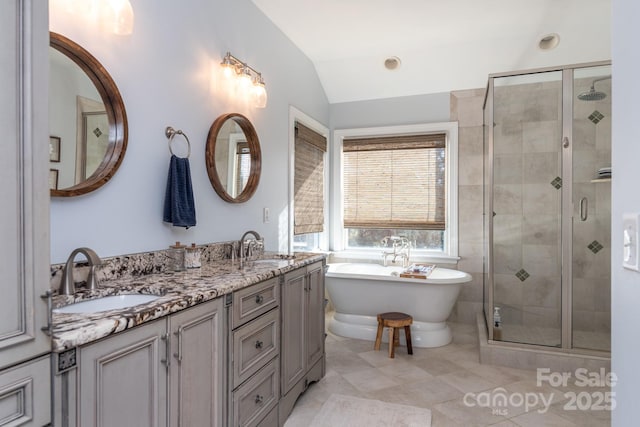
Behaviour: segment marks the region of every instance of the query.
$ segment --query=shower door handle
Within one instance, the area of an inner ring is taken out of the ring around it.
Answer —
[[[569,139],[569,138],[565,136],[563,139],[563,143],[562,144],[564,148],[568,148],[570,144]]]
[[[580,201],[580,218],[583,222],[587,220],[588,216],[588,200],[586,197],[582,197]]]

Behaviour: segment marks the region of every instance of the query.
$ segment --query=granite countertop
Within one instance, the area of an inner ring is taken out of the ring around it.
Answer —
[[[297,253],[294,259],[276,259],[272,254],[266,254],[256,262],[248,260],[241,269],[238,261],[224,260],[210,261],[201,267],[180,272],[157,273],[103,282],[96,291],[79,291],[73,296],[60,295],[53,298],[53,307],[57,308],[71,303],[110,295],[131,294],[148,294],[161,296],[157,300],[129,308],[91,313],[75,314],[52,313],[52,348],[55,353],[94,341],[198,304],[280,275],[306,265],[323,260],[326,255],[309,253]]]

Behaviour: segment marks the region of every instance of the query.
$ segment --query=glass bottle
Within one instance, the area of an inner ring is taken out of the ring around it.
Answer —
[[[185,260],[186,268],[197,268],[201,267],[201,257],[199,248],[196,247],[195,243],[192,243],[191,246],[186,248],[186,258]]]
[[[176,244],[169,247],[168,254],[170,261],[169,269],[175,271],[185,271],[185,257],[186,253],[185,246],[180,244],[179,240]]]

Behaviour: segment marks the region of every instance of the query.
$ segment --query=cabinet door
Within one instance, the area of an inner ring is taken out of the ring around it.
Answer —
[[[0,426],[34,426],[39,427],[48,423],[50,419],[50,364],[49,355],[0,372]]]
[[[306,370],[305,343],[305,337],[306,321],[305,316],[306,288],[306,268],[301,268],[285,275],[282,291],[282,302],[281,306],[282,320],[281,347],[282,395],[286,394],[304,375]]]
[[[172,355],[170,368],[169,389],[170,396],[169,411],[169,426],[191,426],[195,427],[214,426],[221,426],[223,421],[224,359],[225,329],[223,311],[223,297],[178,313],[171,316],[169,321],[170,327]]]
[[[160,361],[166,356],[166,343],[162,339],[166,330],[166,320],[159,320],[116,335],[80,349],[79,364],[79,385],[77,393],[79,401],[79,426],[110,427],[132,426],[141,427],[165,427],[167,418],[166,394],[167,378],[166,366]]]
[[[49,286],[49,239],[49,193],[47,184],[48,164],[47,136],[48,132],[47,112],[48,50],[48,19],[46,2],[2,0],[0,4],[0,92],[0,128],[2,132],[2,154],[0,158],[0,234],[2,241],[0,252],[0,270],[2,274],[2,296],[0,300],[0,369],[48,352],[50,348],[49,338],[39,329],[47,324],[47,304],[40,297]]]
[[[306,340],[306,365],[309,369],[321,358],[324,353],[324,273],[322,263],[317,263],[309,267],[307,271],[307,287]]]

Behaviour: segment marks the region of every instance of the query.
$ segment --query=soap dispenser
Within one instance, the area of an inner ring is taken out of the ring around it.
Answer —
[[[502,331],[501,322],[500,307],[496,306],[495,308],[494,306],[493,320],[494,324],[493,325],[493,340],[502,340]]]

